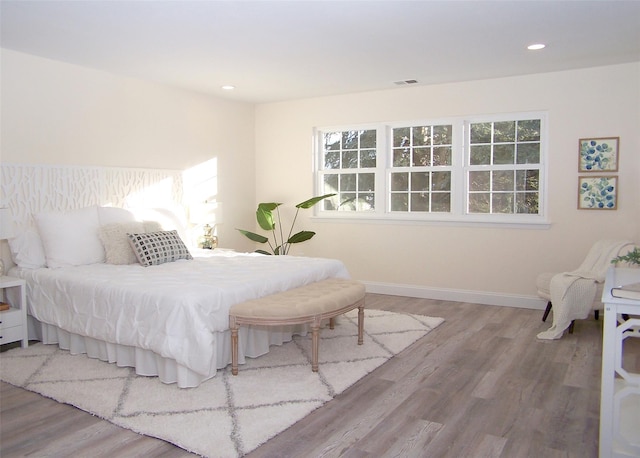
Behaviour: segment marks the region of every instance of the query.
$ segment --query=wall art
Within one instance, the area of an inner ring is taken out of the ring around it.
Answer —
[[[604,137],[602,138],[584,138],[579,140],[579,172],[613,172],[618,171],[619,137]]]
[[[618,176],[580,176],[578,187],[578,209],[613,210],[617,209],[617,197],[618,188],[617,184]]]

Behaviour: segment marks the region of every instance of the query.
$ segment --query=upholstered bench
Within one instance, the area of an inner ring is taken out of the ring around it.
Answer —
[[[232,306],[230,310],[229,321],[231,333],[232,357],[232,375],[238,375],[238,330],[241,325],[274,326],[302,324],[310,323],[312,332],[312,371],[318,372],[318,358],[319,332],[322,321],[329,319],[332,330],[335,317],[354,309],[358,307],[358,345],[363,345],[365,287],[359,282],[345,279],[333,278],[312,283],[301,287],[236,304]]]

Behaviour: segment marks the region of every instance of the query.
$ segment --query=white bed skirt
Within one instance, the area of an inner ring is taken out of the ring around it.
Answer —
[[[157,376],[163,382],[169,384],[176,383],[179,388],[187,388],[196,387],[206,380],[215,376],[217,369],[222,369],[231,363],[230,330],[216,333],[215,345],[217,350],[211,365],[213,373],[205,374],[197,373],[171,359],[165,358],[149,350],[106,342],[71,333],[55,326],[40,322],[29,315],[29,340],[39,340],[44,344],[57,344],[61,349],[69,351],[72,355],[87,354],[88,357],[115,364],[120,367],[134,367],[137,375],[144,376]],[[270,345],[281,345],[291,340],[294,334],[306,335],[307,325],[292,327],[271,327],[267,329],[259,329],[242,327],[239,331],[239,363],[244,365],[246,357],[253,358],[268,353]]]

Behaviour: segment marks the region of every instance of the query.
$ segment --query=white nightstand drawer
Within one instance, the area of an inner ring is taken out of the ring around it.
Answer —
[[[0,329],[5,329],[10,328],[16,326],[22,326],[22,317],[20,309],[12,309],[5,311],[0,312]]]
[[[0,329],[0,344],[8,343],[23,340],[23,330],[22,326],[15,326],[13,327],[4,328]]]

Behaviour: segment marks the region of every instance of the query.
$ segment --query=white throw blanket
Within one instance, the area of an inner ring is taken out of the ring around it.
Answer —
[[[607,271],[611,266],[611,262],[625,246],[633,247],[633,243],[628,241],[610,240],[602,240],[595,243],[589,252],[586,258],[576,271],[560,273],[552,277],[550,287],[551,302],[553,306],[553,325],[547,330],[536,335],[538,339],[552,340],[561,338],[564,332],[574,319],[586,319],[591,311],[597,288],[597,283],[603,282]]]

